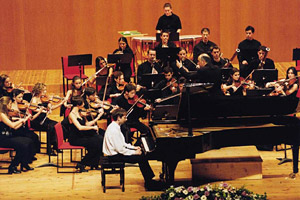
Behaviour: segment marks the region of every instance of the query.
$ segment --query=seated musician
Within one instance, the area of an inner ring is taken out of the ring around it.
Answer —
[[[187,58],[187,52],[185,48],[181,47],[180,47],[177,55],[179,59],[178,61],[184,66],[184,68],[187,72],[192,71],[196,71],[196,64],[191,60]],[[180,74],[179,70],[176,66],[176,61],[172,63],[171,66],[174,72],[174,76],[177,78],[181,77],[180,76]]]
[[[112,114],[113,121],[111,123],[107,128],[104,138],[103,147],[103,152],[106,157],[111,161],[116,161],[130,163],[138,163],[141,172],[144,178],[145,184],[145,188],[148,190],[155,190],[160,189],[158,182],[151,179],[155,176],[146,158],[142,153],[141,147],[131,145],[130,143],[126,143],[125,139],[121,131],[121,125],[125,123],[127,119],[126,117],[127,113],[124,109],[118,107]]]
[[[220,95],[222,94],[221,89],[221,81],[222,77],[221,74],[221,70],[216,66],[212,65],[210,56],[207,54],[202,54],[198,56],[197,74],[192,74],[183,69],[183,65],[178,61],[176,62],[176,66],[178,67],[181,74],[188,80],[194,80],[198,82],[207,83],[213,83],[213,85],[209,90],[210,94],[215,95]]]
[[[72,98],[72,99],[74,105],[72,110],[68,117],[70,125],[69,141],[71,145],[79,146],[83,146],[87,149],[87,153],[81,161],[77,164],[76,169],[79,169],[80,172],[86,172],[85,166],[90,166],[92,170],[93,168],[98,169],[99,162],[102,151],[103,139],[103,135],[98,134],[98,130],[97,121],[101,116],[99,113],[92,121],[87,121],[85,117],[87,113],[81,110],[84,109],[84,102],[81,96],[77,96]]]
[[[124,81],[124,77],[123,72],[119,71],[115,71],[113,74],[113,81],[112,83],[108,85],[107,90],[105,97],[105,99],[111,98],[111,100],[112,100],[119,96],[123,93],[124,87],[124,86],[128,83]],[[99,92],[99,95],[98,95],[100,99],[103,99],[104,91],[105,88],[103,86]]]
[[[131,55],[134,60],[134,55],[132,50],[129,45],[127,39],[124,37],[120,37],[118,41],[119,46],[118,49],[114,50],[113,54],[129,54],[130,57]],[[117,64],[115,71],[122,71],[124,75],[124,78],[126,82],[130,82],[130,78],[132,74],[131,65],[131,63],[127,64]]]
[[[148,52],[148,60],[143,63],[142,64],[138,66],[137,79],[137,83],[139,84],[141,83],[142,75],[145,74],[158,74],[162,72],[162,69],[159,63],[157,62],[156,57],[156,50],[153,49],[149,49]]]
[[[66,100],[64,100],[59,103],[55,105],[52,105],[52,104],[47,96],[47,88],[45,84],[43,83],[36,83],[33,88],[32,91],[33,95],[32,99],[31,104],[36,106],[36,109],[32,110],[33,117],[35,114],[40,113],[35,119],[31,121],[31,127],[36,130],[42,130],[47,131],[47,134],[50,134],[50,141],[47,141],[52,145],[54,150],[57,150],[57,146],[56,135],[54,127],[57,123],[58,122],[53,120],[48,117],[48,116],[52,111],[53,110],[60,107],[65,101]],[[53,150],[51,154],[54,154]],[[42,111],[39,110],[42,109]],[[48,154],[50,153],[49,151]]]
[[[173,77],[173,72],[172,68],[168,67],[165,67],[163,71],[164,76],[165,78],[156,84],[154,88],[156,89],[160,89],[162,93],[162,97],[155,100],[156,103],[160,103],[162,99],[171,96],[180,92],[179,85],[177,81],[178,80]],[[179,100],[179,98],[172,98],[164,102],[164,104],[177,104]]]
[[[155,48],[156,50],[162,48],[174,48],[176,47],[175,43],[174,43],[171,41],[169,41],[169,32],[167,32],[163,31],[161,34],[160,39],[161,37],[161,41],[158,45],[157,44]]]
[[[246,35],[246,39],[239,43],[238,47],[240,50],[239,54],[238,52],[238,57],[240,69],[240,75],[244,78],[246,78],[251,72],[252,71],[249,65],[253,60],[258,58],[257,52],[261,44],[260,42],[254,39],[254,34],[255,30],[254,27],[250,26],[247,26],[245,30]]]
[[[163,9],[164,7],[164,15],[161,16],[158,21],[156,28],[157,33],[162,33],[160,32],[166,31],[174,33],[180,33],[182,28],[181,22],[179,17],[172,12],[172,7],[170,3],[165,3]]]
[[[251,69],[251,70],[256,69],[275,69],[274,61],[272,59],[268,58],[266,58],[267,54],[267,47],[263,46],[260,46],[258,52],[257,51],[258,56],[259,57],[251,61],[249,65]]]
[[[14,86],[10,80],[10,77],[9,76],[5,74],[1,74],[0,77],[0,97],[5,96],[10,96],[10,93],[12,89]]]
[[[210,33],[210,29],[208,28],[202,28],[201,32],[202,38],[202,40],[196,45],[195,46],[193,50],[193,60],[196,64],[198,61],[198,59],[199,55],[205,53],[209,55],[211,50],[212,45],[213,46],[218,46],[215,43],[209,40]]]
[[[216,46],[213,46],[211,49],[212,64],[219,67],[220,68],[231,68],[233,67],[231,63],[230,64],[229,59],[225,58],[225,59],[221,57],[221,52],[220,47]]]
[[[71,86],[71,90],[68,90],[65,98],[66,100],[61,108],[61,112],[60,115],[63,116],[63,114],[66,118],[65,112],[67,108],[70,113],[70,110],[72,106],[72,97],[76,96],[80,96],[83,95],[82,79],[78,76],[74,76],[72,80]]]
[[[13,89],[11,93],[12,97],[12,102],[11,109],[13,110],[14,116],[12,116],[17,118],[15,119],[21,118],[25,118],[28,113],[29,102],[28,102],[25,100],[23,100],[24,92],[23,90],[17,89]],[[28,128],[28,124],[27,123],[18,129],[16,131],[14,134],[19,136],[31,138],[30,139],[33,141],[34,145],[33,152],[35,156],[36,153],[40,153],[40,144],[41,144],[38,136],[36,133]],[[30,120],[34,120],[40,113],[38,113],[34,115],[36,116],[32,116],[31,115]],[[41,110],[41,108],[39,112],[43,111]],[[36,160],[36,158],[34,158],[32,159]]]
[[[238,69],[236,68],[232,68],[232,71],[230,72],[230,76],[227,82],[226,83],[221,85],[221,88],[224,94],[228,96],[232,96],[239,95],[239,96],[246,95],[246,91],[243,85],[244,80],[241,76],[240,78],[240,73]]]
[[[297,72],[296,68],[292,66],[287,69],[286,75],[286,79],[280,80],[275,82],[271,82],[266,84],[266,87],[272,87],[276,88],[268,95],[271,96],[291,96],[296,97],[298,89],[299,89]]]
[[[106,60],[102,56],[98,56],[95,60],[96,70],[96,74],[100,69],[102,71],[97,74],[97,75],[95,74],[91,80],[89,80],[89,84],[91,85],[95,84],[96,80],[96,77],[107,77],[107,76],[111,77],[113,73],[113,69],[112,67],[108,67]]]
[[[113,100],[112,104],[114,105],[118,105],[119,107],[124,109],[128,112],[127,121],[122,127],[122,132],[128,136],[130,132],[130,128],[135,128],[140,131],[141,135],[150,136],[150,131],[148,127],[139,120],[140,117],[145,117],[146,115],[146,111],[151,109],[150,105],[146,104],[139,107],[139,103],[135,104],[138,97],[136,94],[136,87],[134,84],[128,83],[125,87],[122,95]],[[129,136],[128,139],[130,139]]]
[[[8,168],[8,174],[14,174],[12,173],[18,174],[22,171],[34,170],[28,165],[32,160],[34,153],[32,152],[33,148],[33,142],[29,137],[18,136],[14,135],[13,131],[18,129],[24,124],[25,124],[30,117],[30,115],[24,118],[19,119],[16,121],[11,121],[8,113],[11,108],[12,101],[10,97],[6,96],[0,97],[0,146],[7,148],[14,148],[17,154],[14,156],[12,161]],[[16,168],[21,164],[21,171]]]

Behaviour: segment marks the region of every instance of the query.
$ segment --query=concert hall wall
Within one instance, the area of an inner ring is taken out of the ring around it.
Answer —
[[[163,13],[163,5],[167,0],[148,0],[144,1],[136,0],[0,0],[1,11],[0,16],[0,57],[1,69],[61,69],[61,56],[79,54],[92,53],[94,58],[100,55],[105,56],[117,48],[117,40],[120,36],[116,31],[125,30],[138,30],[151,36],[155,35],[155,27],[158,19]],[[211,31],[211,40],[220,45],[224,57],[231,57],[237,47],[238,43],[245,38],[244,28],[249,24],[256,28],[255,36],[262,44],[271,48],[269,55],[275,62],[292,61],[292,48],[299,47],[300,17],[300,1],[296,0],[285,1],[281,0],[194,0],[187,1],[179,0],[170,0],[174,13],[180,16],[183,28],[182,35],[191,35],[200,34],[201,27],[209,27]]]

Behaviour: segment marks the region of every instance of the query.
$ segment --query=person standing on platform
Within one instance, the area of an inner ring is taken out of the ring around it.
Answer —
[[[159,19],[156,27],[156,31],[157,33],[161,33],[164,31],[174,33],[180,33],[182,28],[181,22],[179,17],[172,12],[172,7],[170,3],[165,3],[163,9],[164,7],[164,15],[162,15]]]
[[[238,57],[240,69],[240,75],[245,78],[250,74],[252,70],[251,69],[249,65],[253,60],[258,59],[258,55],[257,53],[261,44],[260,42],[254,39],[254,34],[255,30],[254,27],[250,26],[247,26],[245,30],[246,34],[246,39],[239,43],[238,48],[241,51],[238,53]]]
[[[215,43],[209,40],[210,33],[210,29],[208,28],[202,28],[201,32],[202,38],[202,40],[196,45],[195,46],[193,52],[193,59],[196,64],[198,61],[198,56],[201,54],[205,53],[209,55],[210,55],[211,48],[214,46],[218,46]]]
[[[141,147],[137,146],[134,146],[130,144],[125,142],[125,139],[121,130],[121,126],[127,121],[126,112],[123,108],[117,108],[112,114],[113,122],[108,126],[104,137],[103,148],[103,152],[106,157],[111,161],[116,161],[130,163],[138,163],[141,172],[144,178],[145,184],[145,188],[148,190],[155,190],[160,189],[158,182],[153,180],[154,174],[148,161],[142,153]]]
[[[148,52],[148,60],[141,64],[138,68],[137,80],[138,82],[136,83],[140,84],[142,79],[142,75],[145,74],[157,74],[162,73],[162,69],[159,63],[157,62],[156,57],[156,50],[153,49],[149,49]]]
[[[122,71],[124,75],[124,78],[126,82],[130,82],[130,78],[132,74],[131,65],[133,62],[134,64],[134,56],[133,52],[128,43],[127,39],[124,37],[120,37],[118,41],[119,47],[118,49],[114,50],[113,54],[127,54],[132,57],[132,59],[131,63],[117,64],[116,67],[115,71]]]

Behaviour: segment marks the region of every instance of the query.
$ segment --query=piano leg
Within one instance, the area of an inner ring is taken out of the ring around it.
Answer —
[[[299,156],[299,145],[293,145],[292,149],[293,155],[293,173],[290,174],[290,178],[295,178],[295,177],[299,170],[298,168]]]
[[[177,166],[178,162],[179,161],[168,161],[166,162],[162,162],[162,173],[160,177],[161,178],[163,179],[168,186],[174,184],[174,180],[175,170]]]

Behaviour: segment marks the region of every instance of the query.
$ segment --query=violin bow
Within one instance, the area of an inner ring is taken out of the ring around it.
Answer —
[[[171,83],[160,90],[162,91],[169,87],[173,84],[177,82],[176,78],[173,82],[172,80]]]
[[[139,102],[140,98],[141,100],[144,94],[142,94],[134,103],[128,110],[126,116],[127,117],[130,115],[133,110],[135,105]]]
[[[83,86],[90,80],[99,73],[106,68],[108,68],[108,65],[106,65],[106,66],[102,68],[95,73],[91,76],[85,81],[80,85]]]

